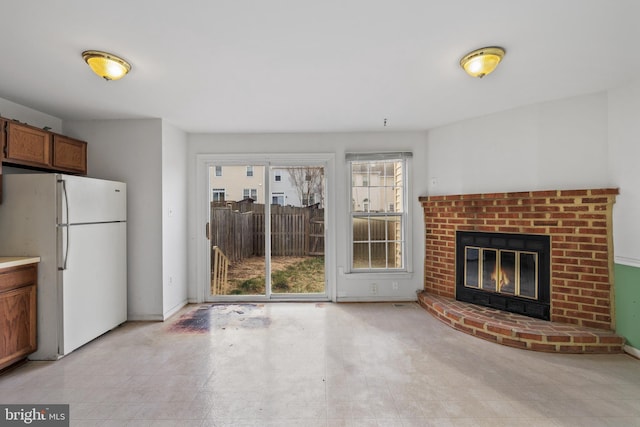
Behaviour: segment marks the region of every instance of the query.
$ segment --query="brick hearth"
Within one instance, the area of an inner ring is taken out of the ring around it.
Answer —
[[[458,330],[474,336],[508,346],[537,351],[571,353],[622,353],[625,339],[608,331],[546,321],[475,305],[424,292],[419,295],[418,301],[425,309],[440,321]]]
[[[425,228],[425,281],[424,288],[426,293],[455,299],[455,231],[479,231],[501,233],[545,234],[551,237],[551,322],[607,330],[614,329],[612,285],[613,257],[612,242],[612,207],[619,189],[593,189],[589,190],[562,190],[419,197],[424,210]]]

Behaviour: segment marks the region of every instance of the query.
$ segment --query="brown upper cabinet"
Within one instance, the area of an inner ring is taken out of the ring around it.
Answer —
[[[61,135],[53,134],[53,153],[52,164],[53,168],[57,170],[86,175],[87,171],[87,143]]]
[[[4,157],[1,161],[13,165],[30,167],[55,172],[63,172],[75,174],[86,175],[87,171],[87,143],[24,124],[6,120],[4,128],[3,149]]]
[[[30,126],[7,121],[5,128],[5,134],[6,136],[4,148],[5,161],[13,164],[20,165],[43,168],[47,168],[51,166],[51,135],[49,132]]]

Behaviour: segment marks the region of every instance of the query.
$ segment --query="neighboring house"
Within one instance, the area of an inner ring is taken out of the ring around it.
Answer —
[[[211,201],[239,201],[247,198],[251,198],[257,203],[264,204],[264,196],[263,186],[264,178],[264,166],[245,166],[223,165],[217,165],[210,168],[209,177],[211,193]]]
[[[324,176],[318,172],[318,168],[302,167],[272,168],[270,184],[270,203],[285,206],[306,206],[316,204],[323,206],[323,184]],[[266,168],[262,166],[217,165],[210,168],[209,176],[211,201],[238,201],[249,198],[260,204],[265,204],[264,177]]]

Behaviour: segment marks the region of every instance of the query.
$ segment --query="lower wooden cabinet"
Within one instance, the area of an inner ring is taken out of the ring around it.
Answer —
[[[31,353],[37,350],[37,264],[29,264],[21,266],[0,269],[0,370],[24,358]]]

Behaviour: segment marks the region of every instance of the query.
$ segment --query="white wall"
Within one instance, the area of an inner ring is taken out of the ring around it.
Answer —
[[[163,320],[163,276],[162,255],[163,239],[162,214],[163,210],[162,197],[162,121],[158,119],[134,120],[64,121],[64,131],[66,135],[88,141],[88,166],[89,176],[126,182],[128,195],[127,221],[128,239],[127,249],[128,275],[128,320]]]
[[[16,120],[29,125],[41,128],[49,127],[51,131],[60,133],[62,130],[62,120],[53,116],[41,112],[4,99],[0,98],[0,116],[7,119]]]
[[[189,300],[200,301],[203,297],[197,293],[197,268],[204,268],[197,263],[197,246],[206,245],[204,234],[204,224],[198,224],[196,189],[196,154],[230,154],[261,153],[273,155],[280,153],[292,154],[301,153],[333,153],[335,157],[335,176],[327,178],[335,180],[335,205],[331,209],[335,209],[336,252],[327,256],[334,257],[329,264],[337,267],[336,272],[329,272],[330,286],[335,284],[341,300],[355,299],[382,300],[398,299],[403,300],[416,298],[416,290],[423,288],[424,242],[424,222],[418,196],[426,193],[426,171],[423,161],[426,156],[425,132],[380,132],[372,133],[298,134],[193,134],[188,136],[189,144],[188,160],[189,224]],[[347,236],[348,232],[348,213],[347,170],[344,153],[351,151],[412,151],[414,155],[413,167],[410,172],[412,180],[412,191],[409,197],[412,219],[409,232],[412,237],[412,274],[400,278],[377,275],[340,274],[348,264]],[[371,296],[370,283],[378,284],[378,296]],[[398,282],[398,290],[392,290],[392,281]]]
[[[609,112],[608,116],[609,124],[610,164],[611,177],[614,185],[620,188],[620,194],[617,198],[614,208],[614,241],[616,262],[640,268],[640,119],[640,78],[636,81],[619,88],[609,91]]]
[[[187,148],[187,134],[163,121],[162,126],[162,249],[163,315],[165,319],[187,303]]]
[[[428,131],[427,165],[429,176],[428,192],[432,195],[535,190],[596,188],[612,185],[608,175],[607,116],[607,93],[602,92],[593,94],[527,106],[460,122]]]

